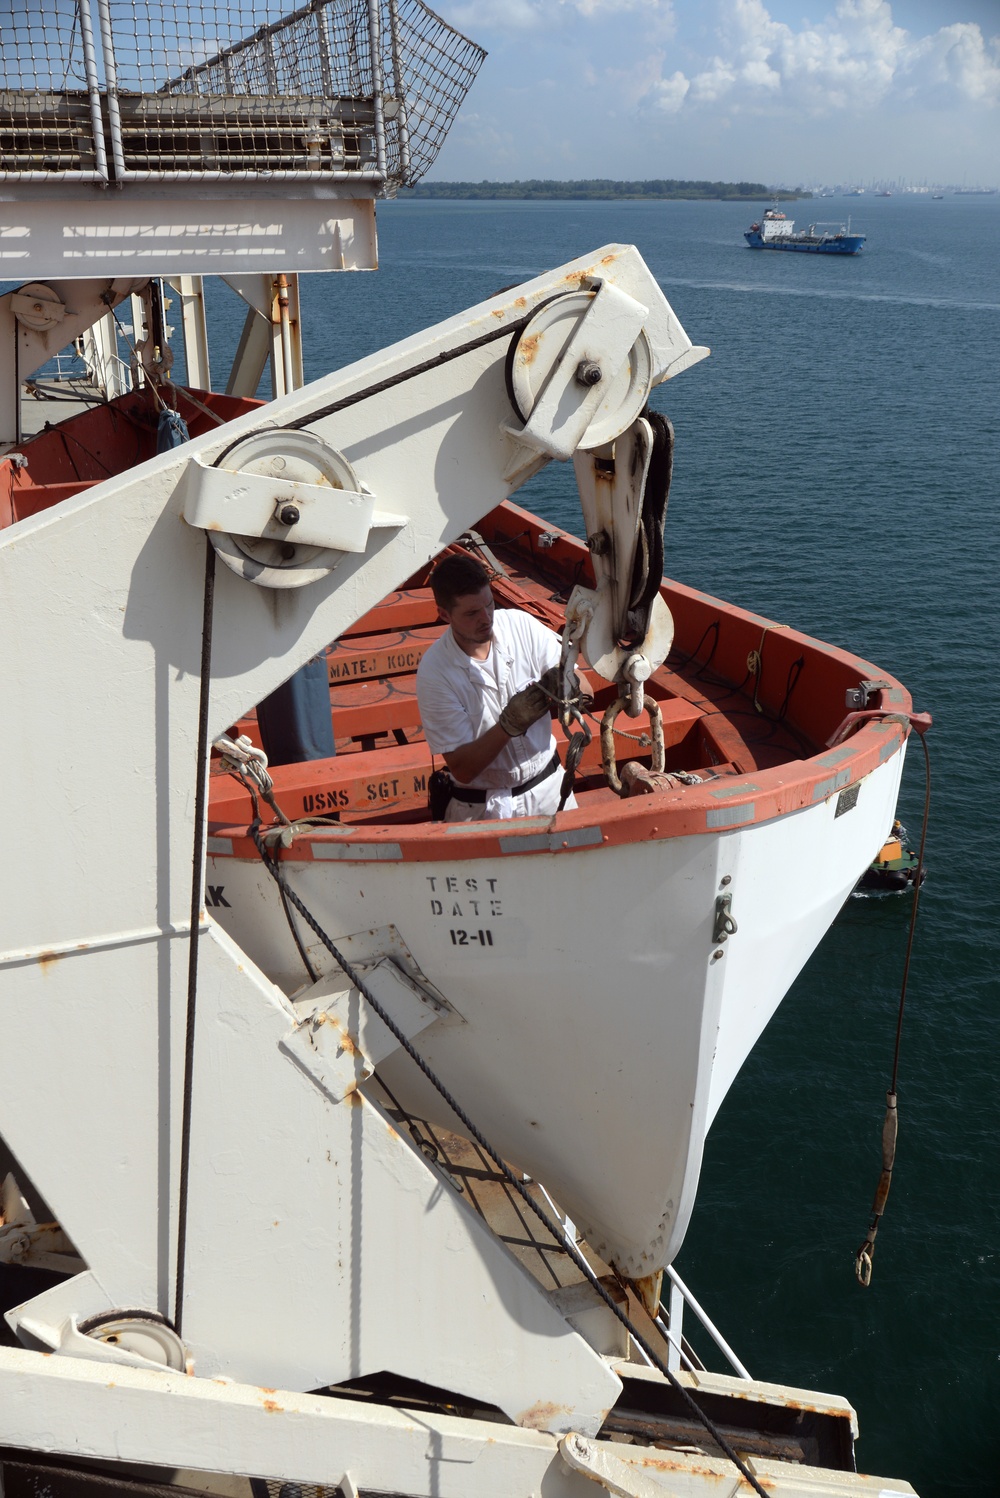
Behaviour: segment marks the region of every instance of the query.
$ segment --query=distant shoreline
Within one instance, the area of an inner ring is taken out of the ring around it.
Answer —
[[[734,183],[656,179],[644,181],[624,181],[609,179],[589,179],[572,181],[538,180],[503,182],[422,182],[411,188],[399,189],[399,199],[461,199],[495,201],[502,200],[612,200],[653,201],[676,200],[750,201],[775,198],[781,201],[794,201],[813,196],[805,191],[775,191],[760,183]]]

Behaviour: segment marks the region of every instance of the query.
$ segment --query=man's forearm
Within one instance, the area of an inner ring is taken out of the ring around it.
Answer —
[[[457,781],[467,784],[489,766],[510,742],[510,737],[498,722],[473,741],[442,756],[448,768]]]

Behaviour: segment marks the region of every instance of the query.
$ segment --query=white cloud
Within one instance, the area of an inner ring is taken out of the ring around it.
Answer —
[[[958,22],[921,39],[894,23],[890,0],[839,0],[834,13],[821,22],[796,28],[774,19],[762,0],[724,0],[718,30],[719,50],[688,76],[679,70],[651,82],[647,102],[668,112],[721,102],[739,112],[769,112],[777,105],[791,107],[813,118],[847,110],[865,113],[885,103],[913,101],[933,88],[937,100],[987,105],[1000,103],[1000,43],[986,41],[977,23]]]
[[[673,0],[458,0],[457,4],[445,5],[444,10],[448,21],[471,35],[490,32],[507,33],[544,28],[557,28],[566,24],[567,18],[579,17],[597,23],[627,16],[642,15],[659,36],[671,35],[675,27]]]
[[[690,82],[681,71],[675,71],[668,79],[656,79],[649,89],[647,97],[656,109],[668,114],[676,114],[682,107],[690,89]]]
[[[996,105],[1000,102],[1000,39],[994,38],[991,44],[985,41],[978,25],[971,23],[957,23],[944,28],[921,43],[916,50],[911,69],[915,84],[941,89],[949,89],[977,104]]]

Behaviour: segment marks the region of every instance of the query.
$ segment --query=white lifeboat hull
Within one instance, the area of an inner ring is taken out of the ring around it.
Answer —
[[[862,779],[849,815],[838,815],[838,791],[787,815],[697,836],[647,836],[641,841],[608,843],[599,823],[581,826],[579,812],[549,821],[450,825],[453,858],[407,861],[390,834],[378,843],[356,841],[359,829],[312,830],[281,859],[282,874],[329,935],[365,957],[386,952],[439,993],[455,1012],[425,1028],[414,1043],[459,1103],[503,1156],[547,1186],[596,1250],[633,1279],[654,1273],[671,1261],[680,1248],[694,1202],[705,1136],[722,1099],[781,1000],[839,911],[893,819],[903,758],[903,746]],[[308,984],[274,881],[246,839],[214,838],[207,876],[215,916],[259,967],[291,994]],[[377,1070],[408,1112],[446,1127],[463,1127],[404,1052],[396,1051]],[[322,973],[337,969],[333,959],[296,916],[312,965]],[[717,897],[728,892],[737,931],[723,941],[716,937]],[[497,856],[468,856],[485,826],[497,835]]]

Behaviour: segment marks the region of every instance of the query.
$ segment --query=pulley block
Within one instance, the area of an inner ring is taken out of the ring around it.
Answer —
[[[546,301],[531,318],[509,352],[506,370],[509,399],[525,425],[505,428],[522,446],[564,461],[580,448],[591,449],[612,441],[632,424],[646,403],[652,383],[654,361],[644,326],[649,310],[611,283],[598,281]]]
[[[108,1348],[180,1372],[185,1371],[186,1350],[183,1342],[166,1319],[154,1312],[122,1310],[103,1313],[78,1323],[78,1332],[104,1344]]]
[[[328,575],[346,553],[365,553],[372,530],[402,527],[408,517],[376,511],[374,495],[360,480],[348,460],[314,433],[276,427],[240,440],[213,465],[194,455],[187,469],[184,515],[188,523],[207,530],[218,554],[232,570],[245,579],[270,588],[299,587]]]

